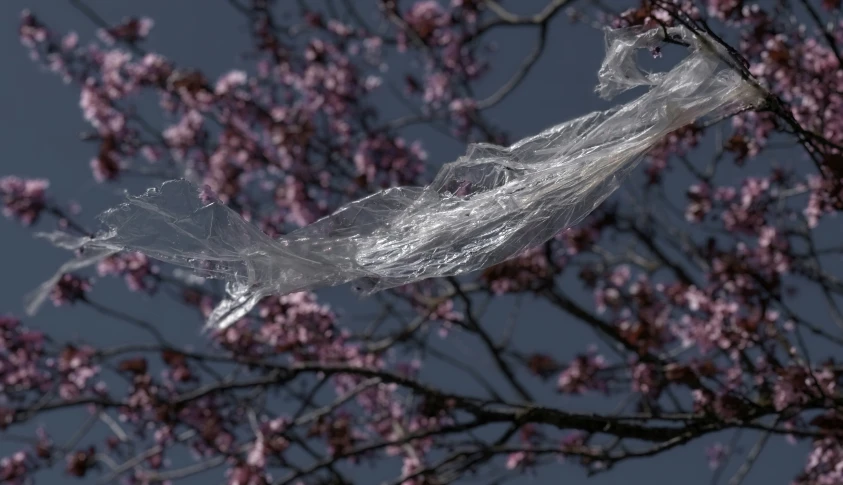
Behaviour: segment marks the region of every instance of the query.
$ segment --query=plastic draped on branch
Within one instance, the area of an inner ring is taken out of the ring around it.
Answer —
[[[218,201],[206,199],[198,188],[183,180],[170,181],[99,216],[109,229],[93,238],[73,238],[61,233],[45,235],[57,245],[71,249],[85,248],[103,256],[122,250],[140,251],[153,258],[194,269],[198,275],[226,280],[229,297],[216,308],[207,324],[222,328],[243,317],[263,297],[352,282],[365,294],[429,278],[462,274],[500,263],[578,223],[614,192],[644,154],[667,134],[698,119],[719,117],[762,104],[765,92],[730,67],[722,50],[710,39],[680,27],[667,29],[672,41],[688,45],[689,55],[669,72],[644,74],[635,63],[637,49],[651,49],[663,42],[665,30],[620,29],[606,31],[607,54],[598,75],[597,93],[606,98],[640,85],[651,86],[648,92],[627,104],[565,122],[506,147],[474,143],[458,161],[444,165],[431,184],[424,187],[394,187],[347,204],[333,214],[275,240]],[[47,283],[36,292],[29,309],[33,312],[49,290]]]

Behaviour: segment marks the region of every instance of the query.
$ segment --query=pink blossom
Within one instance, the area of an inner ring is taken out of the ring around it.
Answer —
[[[63,274],[51,292],[50,297],[55,306],[71,305],[80,300],[84,299],[87,292],[91,290],[92,286],[89,280],[72,274]]]
[[[633,367],[632,374],[632,387],[633,391],[649,397],[657,397],[661,389],[661,385],[656,372],[652,365],[642,363],[638,363]]]
[[[246,73],[242,71],[236,70],[228,73],[221,77],[217,82],[215,89],[215,93],[218,95],[225,95],[233,91],[233,90],[246,84],[248,80],[248,77]]]
[[[6,217],[15,218],[25,225],[30,225],[36,223],[46,205],[45,196],[49,181],[41,179],[23,179],[11,176],[0,178],[0,195],[3,205],[3,212]]]
[[[98,34],[102,41],[108,44],[119,42],[124,42],[132,44],[147,38],[154,24],[153,20],[147,17],[140,18],[130,18],[126,19],[120,24],[110,28],[100,30]]]
[[[442,45],[442,35],[444,35],[445,28],[450,24],[449,16],[440,3],[434,0],[421,0],[415,2],[410,8],[408,12],[403,16],[404,20],[421,40],[426,43]],[[406,51],[409,41],[406,34],[402,33],[399,38],[399,48]]]
[[[843,481],[843,469],[840,465],[843,461],[843,444],[839,439],[831,437],[817,439],[813,442],[812,447],[802,474],[798,476],[794,483],[800,485],[829,485]]]
[[[418,178],[423,172],[423,163],[427,155],[418,143],[413,143],[409,145],[401,138],[393,138],[382,135],[365,139],[360,144],[354,156],[354,161],[357,173],[361,175],[367,183],[382,187],[398,186],[407,185]]]
[[[694,222],[701,222],[704,218],[712,209],[712,204],[710,188],[706,183],[692,185],[688,190],[687,195],[689,202],[685,212],[686,221]]]
[[[146,256],[140,253],[130,253],[111,256],[99,263],[97,267],[98,274],[101,276],[107,276],[112,275],[119,276],[123,276],[126,283],[131,291],[154,292],[157,287],[158,282],[156,278],[159,271],[158,267],[151,262]]]
[[[23,451],[19,451],[10,456],[0,458],[0,480],[11,485],[22,485],[26,483],[30,465],[27,454]]]
[[[481,278],[488,283],[492,292],[498,295],[525,291],[536,290],[547,284],[554,275],[558,273],[558,269],[553,267],[548,261],[544,248],[540,247],[524,252],[520,255],[503,263],[490,267],[483,272]]]
[[[505,467],[510,470],[521,468],[521,469],[528,468],[534,463],[535,458],[533,454],[528,451],[517,451],[508,455]]]
[[[706,448],[706,453],[708,460],[709,468],[715,470],[721,467],[731,452],[728,447],[720,443],[716,443]]]
[[[600,375],[600,371],[607,367],[606,360],[593,349],[586,354],[582,354],[576,357],[561,373],[558,380],[558,387],[560,392],[574,394],[582,394],[588,391],[593,390],[606,392],[608,382]]]
[[[47,41],[50,34],[43,24],[35,18],[29,10],[23,10],[21,14],[21,19],[19,29],[19,35],[21,43],[30,49],[35,47],[35,45]]]

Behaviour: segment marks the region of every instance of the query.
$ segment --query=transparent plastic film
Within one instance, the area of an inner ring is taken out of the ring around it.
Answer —
[[[102,214],[101,219],[109,229],[93,238],[75,239],[57,234],[47,236],[55,243],[67,248],[86,248],[106,255],[121,250],[139,251],[160,260],[191,268],[199,275],[226,280],[229,298],[221,303],[207,323],[214,327],[226,327],[245,315],[262,296],[282,294],[351,282],[362,292],[369,293],[429,278],[459,275],[500,263],[580,222],[614,192],[647,151],[669,133],[698,119],[721,116],[762,104],[765,93],[732,69],[710,39],[681,27],[651,30],[625,29],[607,31],[607,54],[598,75],[597,93],[606,98],[637,86],[650,86],[648,91],[629,103],[563,123],[507,147],[473,143],[457,161],[444,165],[430,185],[387,189],[343,206],[330,216],[274,240],[218,201],[201,196],[198,188],[183,180],[170,181]],[[643,73],[636,64],[636,50],[657,47],[666,34],[688,46],[689,55],[669,72]]]

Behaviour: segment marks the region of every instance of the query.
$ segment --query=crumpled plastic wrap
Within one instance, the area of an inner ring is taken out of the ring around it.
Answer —
[[[600,70],[597,92],[606,99],[636,86],[650,86],[648,91],[629,103],[563,123],[507,147],[475,143],[456,162],[445,164],[429,186],[390,188],[344,206],[331,215],[274,240],[218,201],[200,197],[200,189],[183,180],[170,181],[99,216],[109,229],[93,238],[74,238],[58,232],[45,236],[64,248],[92,250],[103,257],[116,251],[133,250],[166,262],[193,268],[199,275],[226,280],[229,297],[218,306],[207,324],[222,328],[241,318],[263,297],[352,282],[365,294],[433,277],[459,275],[500,263],[576,224],[612,194],[645,153],[670,132],[702,118],[715,118],[762,104],[765,92],[731,68],[713,40],[680,27],[666,29],[623,29],[606,31],[607,54]],[[635,63],[637,50],[654,48],[664,40],[665,31],[674,42],[688,45],[689,55],[669,72],[644,74]],[[31,312],[44,299],[47,283],[32,297]]]

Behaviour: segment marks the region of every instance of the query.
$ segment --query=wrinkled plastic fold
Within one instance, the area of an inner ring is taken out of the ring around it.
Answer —
[[[388,189],[345,205],[331,215],[274,240],[218,201],[200,197],[200,189],[183,180],[170,181],[102,214],[101,219],[109,229],[93,238],[75,238],[59,233],[47,235],[55,244],[72,249],[84,248],[105,255],[124,250],[139,251],[159,260],[191,268],[200,276],[226,280],[229,298],[221,303],[207,323],[215,328],[227,326],[244,316],[263,297],[352,282],[362,292],[369,293],[429,278],[459,275],[500,263],[576,224],[612,194],[645,153],[669,133],[698,119],[719,117],[762,104],[765,93],[732,69],[712,40],[681,27],[651,30],[625,29],[606,31],[607,54],[600,70],[597,92],[607,98],[636,86],[651,86],[647,92],[629,103],[563,123],[507,147],[473,143],[457,161],[444,165],[430,185]],[[676,42],[688,45],[689,55],[669,72],[645,73],[636,65],[636,50],[654,48],[664,40],[665,31]],[[32,312],[43,299],[44,286],[32,300]]]

